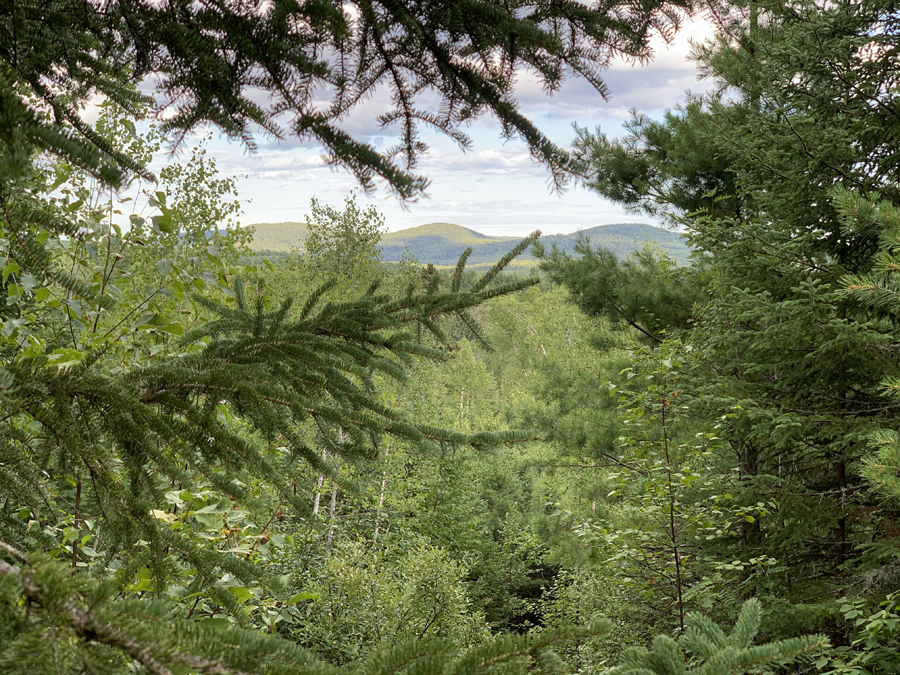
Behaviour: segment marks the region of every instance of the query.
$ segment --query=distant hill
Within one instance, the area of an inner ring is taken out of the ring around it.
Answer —
[[[583,230],[583,234],[589,238],[592,243],[613,251],[620,257],[627,256],[630,252],[642,248],[645,243],[652,242],[669,256],[681,264],[686,264],[691,250],[678,233],[645,224],[627,223],[605,225]],[[579,232],[565,235],[550,235],[541,237],[541,241],[548,249],[554,242],[562,249],[571,252],[579,235]]]
[[[398,262],[406,249],[421,262],[442,266],[455,265],[461,253],[469,246],[474,250],[468,261],[473,267],[494,264],[521,238],[490,236],[450,223],[433,223],[384,234],[380,242],[385,262]],[[645,224],[610,224],[583,230],[593,244],[605,247],[622,256],[642,247],[647,241],[652,241],[670,256],[683,264],[690,252],[683,240],[675,233]],[[306,234],[306,223],[261,223],[253,226],[256,230],[252,246],[253,250],[289,251],[294,247],[302,248],[302,241]],[[566,251],[572,251],[579,233],[541,236],[541,241],[548,249],[554,244]],[[534,262],[528,251],[518,259],[523,263]]]
[[[461,253],[468,247],[473,247],[473,253],[469,259],[470,264],[487,263],[495,263],[521,239],[514,237],[500,237],[485,235],[454,224],[446,223],[433,223],[394,232],[385,233],[380,241],[384,261],[398,261],[406,248],[422,263],[432,263],[438,266],[455,265]]]

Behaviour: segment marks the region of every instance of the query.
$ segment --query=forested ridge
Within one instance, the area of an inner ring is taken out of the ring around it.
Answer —
[[[0,319],[0,673],[99,674],[516,675],[527,672],[662,675],[788,672],[887,675],[900,672],[900,475],[898,319],[898,12],[893,2],[708,3],[436,2],[35,2],[0,4],[0,246],[4,295]],[[415,173],[424,124],[469,147],[465,125],[478,114],[493,114],[508,135],[522,137],[559,187],[572,180],[614,202],[679,227],[693,251],[685,266],[651,245],[621,257],[582,237],[571,253],[529,235],[486,272],[467,270],[468,249],[450,271],[408,254],[390,266],[381,259],[384,219],[352,196],[340,207],[311,202],[304,251],[270,261],[251,254],[236,181],[222,176],[202,143],[152,176],[151,157],[209,123],[254,149],[256,133],[315,140],[368,190],[380,184],[405,201],[423,196],[428,179]],[[551,93],[568,77],[585,77],[603,94],[602,72],[612,57],[647,59],[653,32],[670,35],[690,12],[708,13],[717,35],[694,50],[712,89],[654,121],[635,111],[621,138],[579,126],[571,148],[556,147],[521,113],[513,94],[517,68],[531,68]],[[402,128],[401,146],[382,154],[343,131],[340,120],[380,86],[390,89],[394,107],[380,122]],[[523,273],[510,265],[528,250],[539,267]],[[100,100],[97,123],[84,122],[83,106]],[[441,102],[432,110],[416,107],[424,91]]]
[[[454,268],[461,252],[467,248],[473,248],[466,263],[469,269],[488,269],[505,255],[519,240],[514,237],[487,236],[452,223],[433,223],[425,225],[384,233],[379,243],[382,259],[386,262],[400,262],[404,255],[412,254],[422,263],[448,268]],[[603,225],[568,234],[542,235],[542,243],[572,252],[581,234],[590,238],[594,245],[608,249],[620,256],[626,256],[650,242],[681,264],[686,264],[690,250],[677,233],[649,225],[625,223]],[[303,252],[306,233],[306,223],[287,222],[283,223],[257,223],[250,226],[255,233],[249,245],[255,254],[275,261],[290,252]],[[520,267],[536,264],[531,251],[527,249],[513,262]]]

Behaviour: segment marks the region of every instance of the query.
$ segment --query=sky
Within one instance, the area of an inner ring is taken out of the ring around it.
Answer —
[[[416,169],[431,180],[427,198],[404,207],[381,186],[373,196],[357,195],[363,206],[373,202],[384,217],[387,230],[394,231],[434,222],[451,222],[488,235],[523,236],[537,228],[546,234],[569,233],[611,223],[644,222],[658,225],[644,215],[630,213],[579,186],[571,187],[561,194],[554,192],[546,169],[531,159],[524,141],[501,139],[499,125],[490,117],[482,117],[466,130],[473,140],[472,150],[462,151],[450,140],[424,130],[421,138],[431,147]],[[553,141],[566,148],[574,138],[573,123],[616,136],[622,134],[622,125],[633,108],[655,119],[684,100],[686,91],[702,92],[707,84],[698,80],[695,66],[687,60],[690,40],[703,40],[711,34],[708,24],[700,20],[685,25],[670,46],[656,39],[654,60],[643,67],[617,61],[605,75],[611,97],[606,101],[585,81],[570,80],[552,97],[547,97],[536,82],[523,77],[517,85],[517,96],[523,112]],[[260,137],[258,151],[250,156],[240,144],[212,134],[205,143],[216,159],[221,173],[237,178],[239,195],[244,202],[243,224],[305,220],[311,198],[339,207],[357,186],[350,174],[324,166],[318,148],[293,142],[270,142]],[[377,96],[348,119],[345,128],[357,137],[378,147],[389,147],[396,142],[374,123],[379,103]]]

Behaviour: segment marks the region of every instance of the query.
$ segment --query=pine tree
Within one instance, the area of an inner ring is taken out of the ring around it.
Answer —
[[[840,279],[843,295],[863,307],[870,316],[889,319],[895,326],[900,315],[900,279],[897,272],[900,267],[898,244],[900,240],[900,211],[889,201],[872,202],[855,192],[839,188],[833,192],[835,202],[844,219],[847,232],[865,232],[878,234],[880,242],[879,252],[872,270],[866,274],[848,274]],[[894,427],[879,428],[869,436],[871,453],[863,460],[862,474],[882,494],[894,500],[900,499],[900,434]],[[882,387],[894,402],[900,395],[900,377],[893,375],[882,380]]]
[[[541,260],[541,268],[553,282],[564,284],[569,290],[572,301],[586,314],[605,319],[615,326],[633,330],[641,342],[660,344],[667,332],[689,329],[693,322],[694,305],[706,299],[702,278],[690,268],[679,268],[670,258],[648,246],[620,261],[612,251],[593,247],[588,238],[582,236],[576,244],[572,255],[555,248],[548,253],[539,242],[533,247],[536,257]]]

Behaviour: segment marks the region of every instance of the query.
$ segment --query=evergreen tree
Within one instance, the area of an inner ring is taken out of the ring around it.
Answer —
[[[161,524],[159,512],[166,510],[166,492],[185,488],[199,473],[225,497],[243,505],[255,500],[247,488],[253,475],[270,481],[282,499],[303,514],[310,507],[294,493],[289,476],[293,462],[305,461],[327,476],[333,473],[298,430],[308,420],[317,426],[330,454],[349,459],[375,456],[384,434],[416,443],[485,445],[534,438],[532,433],[513,432],[462,434],[417,424],[379,402],[371,389],[375,372],[403,381],[405,361],[413,355],[440,359],[443,353],[416,340],[419,323],[441,335],[435,320],[529,284],[521,282],[483,289],[505,261],[483,277],[481,287],[467,293],[410,290],[399,299],[378,293],[377,283],[359,300],[325,304],[329,283],[319,289],[294,313],[291,299],[269,309],[270,299],[259,283],[248,292],[240,278],[233,283],[231,306],[199,295],[196,300],[212,317],[179,338],[182,349],[136,368],[121,369],[109,346],[101,345],[78,356],[77,365],[67,367],[43,354],[30,357],[14,356],[4,363],[4,439],[0,469],[4,479],[3,536],[28,547],[40,545],[46,525],[57,517],[53,503],[66,503],[64,481],[73,481],[76,519],[103,517],[108,556],[131,549],[139,539],[150,544],[144,564],[152,561],[160,590],[167,575],[163,565],[171,549],[185,556],[209,585],[216,577],[215,565],[223,565],[241,579],[253,574],[241,561],[225,555],[213,560]],[[233,416],[253,429],[250,437],[234,427]],[[235,609],[234,600],[220,591],[222,603]],[[528,238],[510,253],[515,255],[533,241]]]
[[[574,247],[574,256],[555,248],[548,253],[539,242],[533,247],[536,257],[542,261],[541,268],[553,282],[565,284],[574,303],[589,316],[603,317],[613,325],[632,329],[641,341],[651,344],[660,344],[667,332],[689,329],[693,324],[695,304],[704,300],[703,277],[693,269],[677,267],[673,261],[648,245],[640,252],[634,252],[627,259],[619,260],[615,254],[605,249],[592,247],[588,238],[582,236]]]
[[[864,231],[877,234],[880,241],[880,249],[872,270],[866,274],[849,274],[840,279],[843,295],[864,308],[869,316],[889,319],[895,326],[900,310],[898,276],[898,242],[900,238],[900,215],[896,206],[888,201],[871,202],[858,193],[836,188],[833,194],[835,202],[844,218],[845,228],[850,232]],[[877,429],[870,436],[870,454],[864,459],[862,474],[882,494],[894,500],[900,499],[900,434],[894,427]],[[891,400],[896,400],[900,389],[900,378],[893,374],[881,382]]]
[[[632,208],[665,215],[682,224],[695,251],[695,271],[676,273],[677,287],[687,284],[681,322],[662,322],[662,327],[694,349],[683,398],[698,419],[724,423],[721,432],[729,456],[719,479],[751,520],[706,546],[740,563],[742,592],[778,598],[770,623],[789,633],[834,616],[833,599],[867,579],[885,580],[865,589],[876,595],[891,588],[889,527],[894,516],[867,493],[858,468],[872,431],[897,425],[891,402],[881,383],[893,381],[900,365],[892,348],[897,330],[888,315],[849,304],[840,283],[877,270],[880,228],[848,226],[832,190],[839,184],[852,191],[879,193],[886,204],[897,202],[894,152],[896,92],[893,68],[897,47],[895,6],[892,2],[781,5],[762,2],[747,15],[736,12],[711,43],[698,49],[699,62],[716,88],[657,123],[637,116],[620,142],[581,131],[576,149],[590,187]],[[592,313],[610,315],[621,302],[616,281],[621,271],[588,252],[580,260],[548,259],[546,266]],[[630,305],[657,316],[657,283],[628,287]],[[762,554],[780,563],[757,575],[749,571]],[[590,283],[595,272],[603,283]]]

